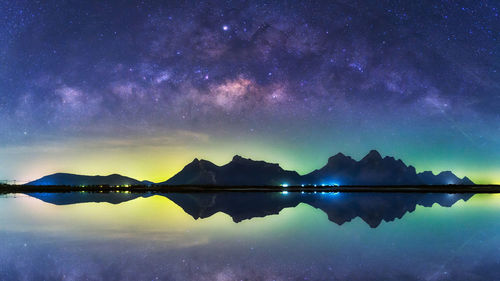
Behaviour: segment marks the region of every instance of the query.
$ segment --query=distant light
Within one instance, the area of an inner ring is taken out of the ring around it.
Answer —
[[[303,184],[300,186],[304,187],[304,184]]]
[[[282,194],[286,195],[287,194],[290,192],[286,191],[282,191]]]
[[[222,29],[225,31],[228,31],[229,30],[229,26],[227,25],[223,25]]]
[[[303,191],[300,193],[304,194],[306,192]]]
[[[286,183],[281,184],[282,187],[286,187],[290,186]]]

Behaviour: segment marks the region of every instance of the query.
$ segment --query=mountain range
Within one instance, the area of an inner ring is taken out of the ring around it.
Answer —
[[[106,176],[95,176],[79,175],[64,173],[57,173],[55,174],[49,175],[28,183],[27,185],[50,185],[71,186],[94,185],[141,185],[145,183],[132,178],[123,176],[118,174],[114,174]]]
[[[429,170],[418,174],[412,165],[407,166],[402,160],[387,156],[383,158],[377,150],[372,150],[364,157],[358,161],[341,153],[329,158],[325,166],[302,176],[296,172],[285,170],[275,163],[271,163],[244,158],[237,155],[227,164],[220,166],[206,160],[195,159],[174,176],[164,182],[155,183],[161,185],[191,185],[244,186],[314,185],[359,185],[370,186],[405,185],[473,185],[474,183],[467,177],[459,178],[450,171],[442,172],[436,175]],[[115,174],[107,176],[86,176],[59,173],[43,177],[27,184],[30,185],[150,185],[154,183],[147,181],[141,181]]]

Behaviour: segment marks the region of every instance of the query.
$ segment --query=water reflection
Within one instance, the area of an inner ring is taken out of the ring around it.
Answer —
[[[319,194],[266,193],[161,194],[87,193],[12,195],[0,197],[0,280],[350,280],[497,280],[500,273],[500,195],[483,194],[473,195],[435,194],[367,194],[363,193]],[[404,219],[386,223],[399,217]]]
[[[360,218],[373,228],[378,227],[383,220],[387,222],[402,218],[406,214],[414,211],[417,205],[431,207],[434,203],[444,207],[450,207],[459,200],[467,201],[473,194],[390,193],[300,193],[296,192],[284,193],[251,193],[229,192],[227,193],[179,193],[157,194],[168,198],[183,209],[187,213],[196,219],[208,218],[219,212],[228,214],[236,223],[249,219],[277,214],[286,208],[297,207],[301,202],[321,210],[328,215],[330,221],[340,225],[350,221],[356,217]],[[52,204],[61,205],[91,202],[104,202],[116,204],[140,197],[148,197],[154,194],[110,193],[106,194],[100,193],[62,193],[58,194],[42,193],[36,193],[31,196]]]

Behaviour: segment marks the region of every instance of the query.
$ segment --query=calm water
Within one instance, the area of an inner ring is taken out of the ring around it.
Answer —
[[[0,280],[267,280],[500,280],[500,195],[403,194],[337,193],[321,194],[241,193],[189,194],[66,193],[58,194],[3,195],[0,199]]]

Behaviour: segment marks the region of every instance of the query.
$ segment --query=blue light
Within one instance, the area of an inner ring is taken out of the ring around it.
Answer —
[[[290,186],[286,183],[281,184],[282,187],[286,187]]]
[[[286,195],[290,192],[286,191],[282,191],[281,193],[285,195]]]

